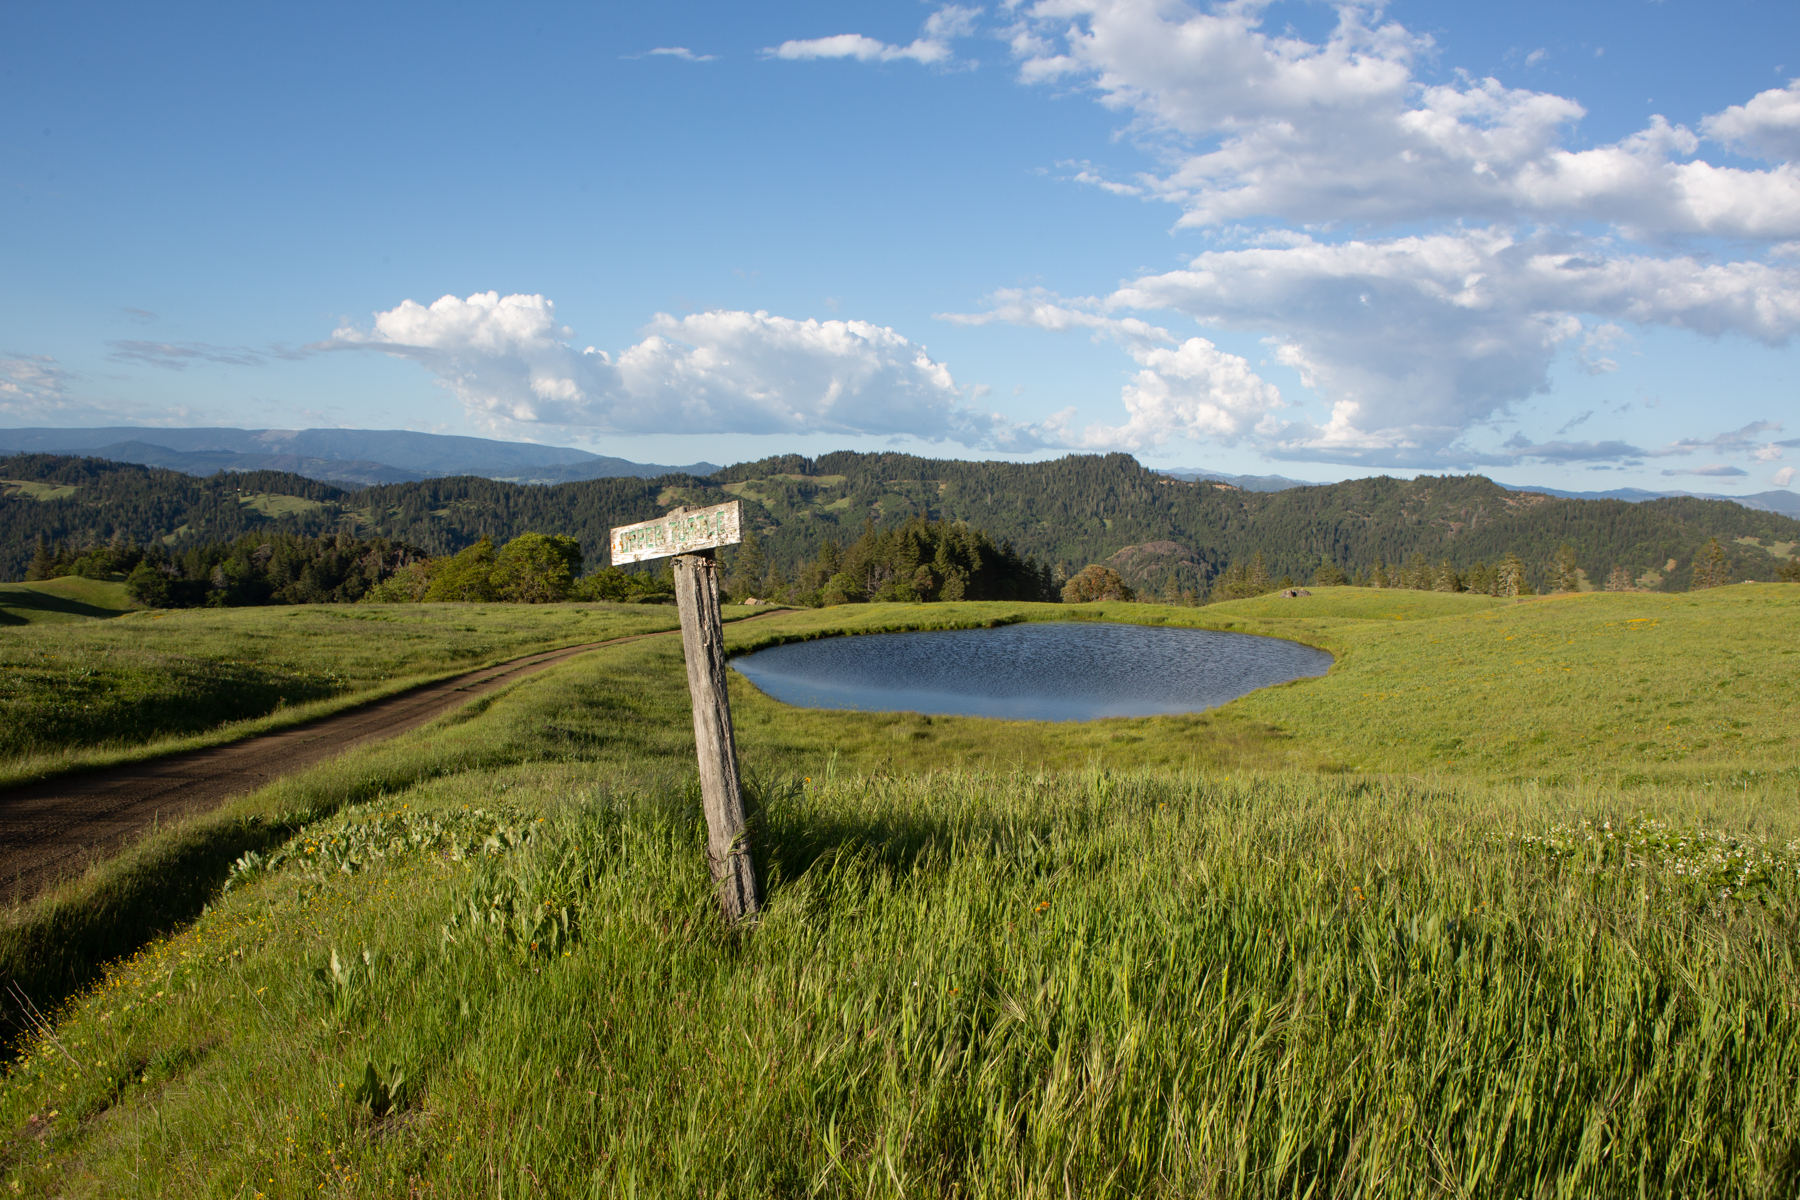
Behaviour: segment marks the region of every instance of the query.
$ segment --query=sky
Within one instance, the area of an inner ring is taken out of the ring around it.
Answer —
[[[836,3],[111,5],[16,2],[0,10],[0,427],[127,425],[409,429],[543,442],[662,464],[895,448],[937,457],[1027,459],[1124,450],[1148,464],[1329,480],[1365,475],[1478,472],[1514,485],[1749,493],[1800,483],[1800,5],[1762,0],[1352,4],[1071,0],[990,4]]]

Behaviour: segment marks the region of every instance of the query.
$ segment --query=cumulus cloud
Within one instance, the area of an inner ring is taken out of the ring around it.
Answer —
[[[1800,329],[1800,270],[1790,265],[1615,253],[1609,247],[1548,232],[1522,237],[1506,230],[1460,230],[1414,237],[1326,242],[1298,234],[1243,249],[1207,251],[1184,269],[1140,277],[1101,299],[1066,299],[1042,290],[996,292],[986,313],[943,315],[966,325],[1000,321],[1050,330],[1086,329],[1117,340],[1143,362],[1143,348],[1170,339],[1167,330],[1119,313],[1174,310],[1205,326],[1260,331],[1278,359],[1332,404],[1326,421],[1277,421],[1267,416],[1278,404],[1259,409],[1256,421],[1231,424],[1231,437],[1253,436],[1273,456],[1385,466],[1449,466],[1511,461],[1469,449],[1465,437],[1473,427],[1507,417],[1517,402],[1549,388],[1551,367],[1563,346],[1574,344],[1578,366],[1594,373],[1615,367],[1604,354],[1629,338],[1617,321],[1682,328],[1709,335],[1737,332],[1779,347]],[[1595,459],[1642,453],[1618,443],[1563,443],[1545,456],[1563,459],[1584,446]],[[1706,442],[1728,452],[1743,452],[1761,425],[1737,431],[1738,443]],[[1132,415],[1134,429],[1169,409],[1145,402]],[[1169,427],[1191,437],[1206,425],[1179,420]]]
[[[1788,487],[1794,482],[1797,473],[1795,467],[1785,467],[1775,472],[1770,481],[1777,486],[1784,488]]]
[[[371,349],[421,362],[475,415],[497,423],[547,424],[617,433],[822,433],[908,435],[989,448],[1027,448],[1041,443],[1032,431],[967,408],[948,367],[892,329],[860,321],[795,320],[763,312],[713,311],[677,318],[662,313],[651,322],[648,336],[616,355],[568,343],[573,332],[557,323],[553,304],[543,296],[488,293],[443,297],[428,306],[409,300],[376,316],[372,329],[339,328],[327,347]]]
[[[1708,137],[1748,155],[1776,162],[1789,162],[1800,158],[1800,79],[1795,79],[1784,88],[1765,90],[1743,105],[1735,105],[1705,119],[1701,126]]]
[[[1268,413],[1285,406],[1278,389],[1261,378],[1242,357],[1222,351],[1205,338],[1193,337],[1173,348],[1134,346],[1131,354],[1144,368],[1123,388],[1121,398],[1129,418],[1123,426],[1089,425],[1073,443],[1088,448],[1142,450],[1182,437],[1234,445],[1254,428],[1271,429]],[[1067,425],[1066,415],[1054,425]]]
[[[1785,163],[1767,172],[1720,167],[1693,158],[1700,143],[1693,131],[1655,116],[1641,131],[1609,145],[1571,151],[1564,136],[1586,113],[1576,101],[1550,93],[1505,86],[1493,77],[1427,85],[1415,67],[1436,52],[1432,39],[1380,18],[1379,8],[1340,4],[1335,30],[1320,44],[1262,29],[1262,4],[1230,3],[1203,10],[1161,0],[1042,0],[1025,11],[1011,37],[1022,81],[1085,82],[1106,106],[1131,116],[1131,130],[1160,152],[1165,169],[1143,176],[1139,186],[1183,208],[1182,224],[1205,226],[1270,217],[1299,222],[1393,223],[1433,219],[1598,220],[1652,238],[1692,232],[1767,238],[1800,234],[1800,172]],[[1788,146],[1789,99],[1766,92],[1740,113],[1732,109],[1707,121],[1708,135],[1768,149]]]
[[[1384,17],[1380,5],[1338,4],[1335,28],[1318,42],[1264,28],[1258,0],[1199,5],[1176,0],[1039,0],[1010,6],[1009,43],[1022,81],[1085,89],[1126,120],[1125,137],[1152,156],[1156,167],[1121,180],[1086,162],[1067,164],[1077,179],[1125,196],[1178,205],[1178,225],[1204,228],[1213,246],[1183,269],[1142,275],[1103,297],[1069,299],[1041,289],[996,291],[984,313],[941,315],[966,326],[1001,322],[1112,339],[1140,362],[1123,426],[1092,425],[1092,436],[1142,446],[1172,435],[1251,440],[1269,456],[1379,466],[1443,467],[1520,461],[1620,461],[1643,454],[1695,453],[1700,442],[1646,451],[1621,441],[1521,440],[1480,451],[1481,430],[1512,418],[1520,401],[1549,389],[1559,356],[1590,375],[1611,372],[1637,328],[1659,326],[1786,346],[1800,324],[1800,80],[1686,127],[1655,115],[1636,133],[1604,146],[1572,148],[1584,110],[1573,98],[1459,74],[1446,84],[1427,81],[1420,68],[1439,53],[1432,40]],[[1159,314],[1175,312],[1206,328],[1253,332],[1329,406],[1323,418],[1293,415],[1270,384],[1215,384],[1231,400],[1207,415],[1181,406],[1188,378],[1145,362],[1153,348],[1180,355],[1188,347]],[[1700,156],[1702,138],[1773,162],[1765,171],[1715,165]],[[1780,452],[1763,443],[1715,447],[1715,453],[1767,458]],[[1704,255],[1685,247],[1697,234],[1711,237]]]
[[[953,59],[952,39],[972,33],[980,9],[949,5],[939,9],[928,18],[921,36],[903,47],[860,34],[842,34],[810,39],[789,40],[765,52],[771,57],[787,60],[849,59],[883,62],[910,60],[925,64],[945,64]]]

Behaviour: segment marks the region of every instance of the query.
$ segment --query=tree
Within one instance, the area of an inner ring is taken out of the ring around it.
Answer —
[[[1272,588],[1263,550],[1258,549],[1249,567],[1246,583],[1255,590],[1253,594],[1263,594]]]
[[[1698,590],[1722,586],[1730,582],[1730,565],[1728,556],[1716,536],[1709,539],[1694,560],[1691,590]]]
[[[1629,568],[1622,564],[1618,564],[1613,567],[1606,581],[1605,590],[1609,592],[1624,592],[1634,590],[1633,576]]]
[[[1497,569],[1494,595],[1502,597],[1511,597],[1531,594],[1531,589],[1526,578],[1526,570],[1523,561],[1516,553],[1508,552]]]
[[[1777,581],[1786,582],[1800,582],[1800,557],[1789,558],[1787,563],[1776,571]]]
[[[567,598],[582,565],[582,554],[576,538],[525,532],[512,540],[497,554],[490,576],[491,585],[499,600],[526,603],[558,602]]]
[[[1324,558],[1313,573],[1311,583],[1315,587],[1343,586],[1347,581],[1344,573],[1330,558]]]
[[[475,544],[458,553],[440,566],[423,597],[426,602],[486,602],[498,599],[491,577],[497,554],[491,539],[484,536]]]
[[[1464,590],[1464,581],[1447,557],[1441,560],[1434,574],[1433,584],[1436,591],[1450,593],[1460,592]]]
[[[1066,603],[1084,603],[1098,601],[1133,601],[1137,597],[1114,569],[1098,564],[1093,564],[1086,567],[1068,580],[1062,590],[1062,600]]]
[[[1557,550],[1554,561],[1555,590],[1559,593],[1571,593],[1580,591],[1580,574],[1576,552],[1572,545],[1565,542]]]
[[[39,581],[53,578],[55,571],[55,558],[51,551],[47,537],[41,533],[38,538],[35,551],[25,577],[26,581]]]
[[[763,586],[768,570],[768,562],[760,540],[754,529],[745,527],[742,543],[737,548],[731,565],[730,582],[727,590],[733,597],[746,597],[754,595]]]
[[[171,579],[148,561],[142,561],[129,575],[126,582],[128,594],[134,602],[148,608],[165,608],[170,606],[171,594]]]

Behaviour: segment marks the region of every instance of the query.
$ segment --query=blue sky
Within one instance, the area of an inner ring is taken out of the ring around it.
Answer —
[[[551,442],[660,463],[897,446],[939,456],[1049,457],[1075,450],[1128,450],[1148,463],[1331,479],[1379,472],[1480,471],[1511,483],[1745,492],[1792,484],[1800,450],[1793,335],[1800,326],[1800,5],[1764,2],[1186,5],[1135,0],[1050,0],[1018,5],[825,4],[136,6],[11,4],[0,22],[0,424],[406,428]]]

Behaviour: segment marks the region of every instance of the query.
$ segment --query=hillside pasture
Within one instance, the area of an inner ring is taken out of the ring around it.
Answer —
[[[78,622],[116,617],[137,607],[127,593],[123,576],[114,575],[104,579],[67,576],[38,582],[0,583],[0,626]]]
[[[674,628],[672,609],[632,605],[460,605],[317,606],[116,612],[99,606],[123,598],[123,584],[67,578],[41,584],[0,585],[0,612],[38,612],[40,623],[0,628],[0,784],[224,741],[308,719],[408,687],[542,649]],[[116,616],[112,621],[89,620],[83,614]],[[27,610],[17,595],[45,607]]]
[[[781,614],[726,630],[734,650],[833,633],[1060,618],[1188,623],[1297,637],[1339,656],[1329,675],[1255,693],[1183,726],[1158,718],[1057,725],[792,709],[731,681],[769,907],[754,930],[725,932],[710,894],[678,645],[662,638],[606,649],[489,698],[472,711],[286,781],[144,843],[47,897],[0,927],[0,970],[49,1002],[54,1037],[27,1036],[0,1090],[0,1170],[18,1193],[73,1196],[474,1194],[776,1196],[1792,1195],[1800,1180],[1800,815],[1794,801],[1791,696],[1800,589],[1763,584],[1674,597],[1591,594],[1512,603],[1351,589],[1193,610],[1139,605],[874,605]],[[1746,712],[1739,738],[1642,770],[1645,753],[1569,722],[1643,702],[1714,720]],[[1572,735],[1445,756],[1410,743],[1424,731],[1490,728],[1515,741],[1539,721]]]

